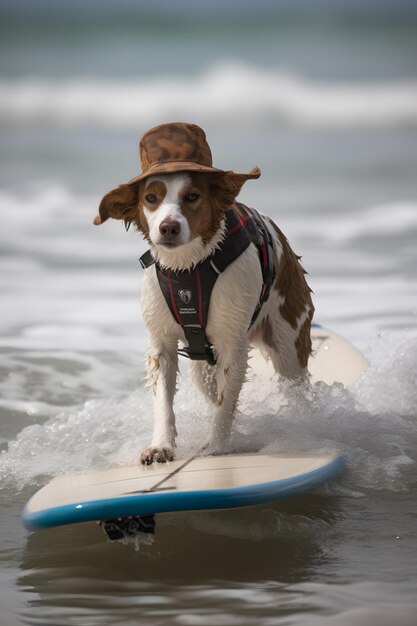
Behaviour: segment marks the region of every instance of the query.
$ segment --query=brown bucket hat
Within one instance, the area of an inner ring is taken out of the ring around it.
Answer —
[[[134,184],[152,175],[163,173],[170,173],[180,171],[193,171],[200,172],[225,173],[226,171],[212,166],[212,156],[210,148],[206,140],[205,132],[197,125],[189,123],[176,122],[158,125],[152,128],[142,137],[139,145],[142,173],[131,180],[126,184]],[[247,179],[258,179],[261,173],[258,167],[254,167],[248,174],[238,174]]]

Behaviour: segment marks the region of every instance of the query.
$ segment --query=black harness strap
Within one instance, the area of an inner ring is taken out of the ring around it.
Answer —
[[[206,360],[211,366],[217,362],[212,344],[206,334],[206,329],[211,293],[219,275],[246,250],[250,243],[255,243],[259,251],[263,280],[263,284],[258,304],[252,317],[250,327],[254,323],[263,304],[268,298],[275,274],[272,252],[272,238],[263,220],[257,211],[248,208],[241,204],[236,204],[235,208],[225,211],[226,235],[219,247],[212,255],[191,269],[174,271],[162,267],[156,262],[156,273],[161,290],[175,320],[182,326],[188,346],[180,349],[178,353],[194,360]],[[155,262],[148,250],[139,260],[143,268],[147,268]]]
[[[253,219],[261,235],[261,243],[258,247],[262,272],[263,283],[258,303],[251,320],[251,326],[253,325],[258,316],[263,304],[268,300],[272,286],[276,277],[276,270],[273,255],[273,243],[272,236],[260,214],[256,210],[252,208],[251,211]]]
[[[211,292],[219,275],[211,266],[208,258],[202,263],[198,264],[193,270],[173,271],[161,268],[157,264],[157,276],[161,290],[176,321],[182,326],[189,347],[179,348],[179,353],[194,360],[207,360],[212,366],[217,362],[211,343],[208,339],[205,330],[207,323]]]

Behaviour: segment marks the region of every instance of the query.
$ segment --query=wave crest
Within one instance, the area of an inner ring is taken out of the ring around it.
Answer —
[[[293,76],[235,63],[222,63],[195,77],[163,77],[125,81],[103,81],[84,79],[60,81],[28,79],[14,80],[0,80],[0,121],[25,122],[65,125],[90,125],[113,128],[127,128],[154,123],[163,119],[197,119],[203,121],[231,122],[272,120],[283,125],[322,127],[379,126],[415,126],[417,122],[417,82],[399,82],[372,84],[348,83],[341,84],[312,82]]]

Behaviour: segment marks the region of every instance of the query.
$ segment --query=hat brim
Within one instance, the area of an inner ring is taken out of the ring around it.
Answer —
[[[188,171],[223,174],[233,174],[233,172],[199,164],[195,162],[181,161],[171,161],[173,162],[157,163],[150,167],[143,173],[130,180],[127,184],[130,185],[134,184],[153,175],[166,173],[170,173],[184,171]],[[241,174],[249,179],[252,178],[259,178],[261,174],[259,168],[255,167],[247,174]]]

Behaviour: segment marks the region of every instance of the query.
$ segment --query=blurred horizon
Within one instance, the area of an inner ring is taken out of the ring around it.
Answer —
[[[0,10],[4,15],[37,16],[57,16],[62,17],[77,13],[86,16],[90,14],[97,19],[97,9],[100,9],[100,15],[140,15],[154,16],[160,19],[177,17],[193,19],[196,15],[211,15],[218,18],[220,8],[222,16],[240,19],[251,16],[289,15],[312,18],[317,17],[321,19],[325,16],[345,18],[350,16],[373,17],[385,18],[393,15],[410,17],[417,16],[417,6],[413,0],[380,0],[376,3],[371,0],[259,0],[255,3],[251,0],[211,0],[207,2],[197,3],[193,0],[155,0],[151,3],[144,0],[120,0],[116,3],[112,0],[73,0],[69,3],[58,3],[53,0],[39,0],[35,3],[31,0],[16,0],[12,3],[2,0],[0,4]]]
[[[403,0],[381,0],[376,8],[374,2],[313,0],[281,1],[262,0],[258,3],[243,1],[196,3],[189,0],[158,0],[152,3],[128,0],[117,2],[95,0],[58,3],[49,0],[18,0],[14,3],[0,2],[0,80],[39,79],[65,80],[79,78],[94,80],[112,77],[114,79],[200,75],[224,62],[240,64],[315,81],[348,84],[356,82],[381,83],[387,80],[397,82],[417,79],[417,4]]]

